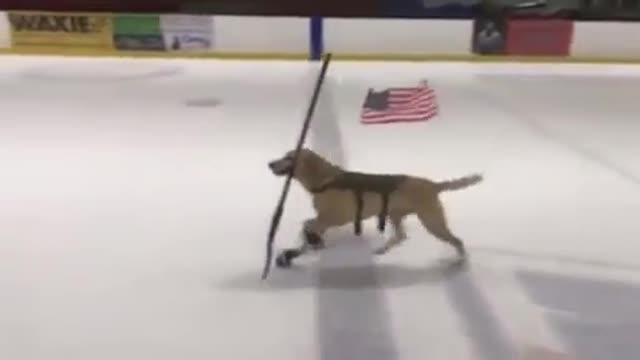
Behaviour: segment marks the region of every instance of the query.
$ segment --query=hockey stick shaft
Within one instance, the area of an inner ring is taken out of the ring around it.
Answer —
[[[328,52],[324,57],[321,69],[315,85],[314,91],[308,107],[302,129],[296,145],[293,163],[293,167],[287,176],[276,208],[272,217],[271,226],[268,235],[266,253],[266,258],[262,274],[263,281],[268,276],[273,256],[273,245],[279,224],[284,210],[284,206],[290,187],[300,151],[306,139],[315,108],[317,104],[320,93],[332,55]]]

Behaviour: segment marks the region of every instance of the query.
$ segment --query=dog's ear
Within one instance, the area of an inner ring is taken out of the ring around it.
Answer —
[[[297,160],[295,167],[295,172],[300,175],[305,176],[309,176],[313,177],[318,170],[314,160],[312,156],[311,156],[305,151],[303,149],[298,153]],[[295,153],[296,152],[292,152],[290,157],[294,157]]]
[[[307,174],[308,175],[312,177],[317,177],[318,174],[321,169],[320,170],[320,165],[317,160],[317,159],[312,156],[310,156],[306,153],[301,153],[300,156],[300,161],[299,165],[303,165],[302,166]]]

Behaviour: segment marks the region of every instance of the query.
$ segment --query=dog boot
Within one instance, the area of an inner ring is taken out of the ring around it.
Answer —
[[[306,243],[309,245],[315,250],[321,249],[325,247],[324,240],[318,235],[310,231],[306,230],[304,231],[305,239]]]
[[[287,268],[291,266],[292,262],[293,259],[297,257],[301,254],[300,250],[294,249],[287,249],[283,251],[276,257],[276,265],[281,268]]]

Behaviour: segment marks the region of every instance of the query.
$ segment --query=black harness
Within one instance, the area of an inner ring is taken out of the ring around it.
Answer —
[[[364,192],[372,192],[377,193],[381,196],[382,204],[378,217],[378,231],[384,232],[386,225],[386,219],[388,215],[389,199],[390,193],[392,193],[407,176],[401,175],[390,175],[368,174],[356,172],[343,172],[330,181],[317,188],[311,190],[312,193],[320,193],[329,189],[348,190],[352,190],[356,204],[356,215],[354,223],[354,230],[356,235],[360,235],[362,231],[362,219],[364,203],[363,196]]]

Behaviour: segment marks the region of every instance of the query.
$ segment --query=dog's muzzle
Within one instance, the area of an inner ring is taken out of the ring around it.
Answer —
[[[274,174],[278,176],[282,176],[288,174],[291,170],[293,165],[292,160],[288,158],[283,158],[285,159],[274,160],[276,161],[271,161],[268,165],[271,170]]]

